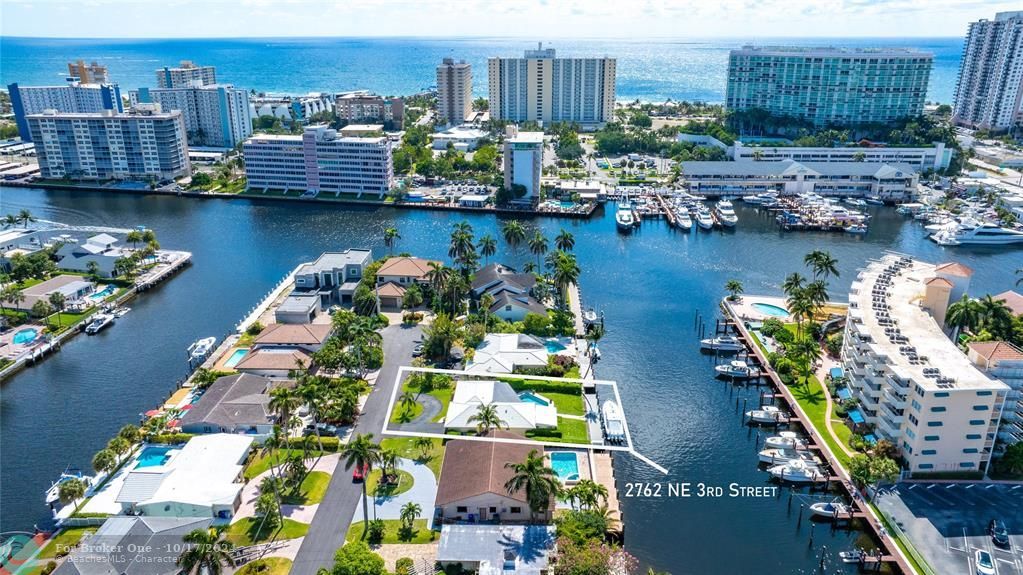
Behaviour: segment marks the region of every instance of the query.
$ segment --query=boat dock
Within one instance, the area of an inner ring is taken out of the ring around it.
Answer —
[[[916,573],[899,547],[887,534],[882,525],[881,519],[863,499],[853,485],[851,478],[811,421],[809,417],[775,371],[771,367],[766,355],[756,343],[739,315],[726,298],[720,305],[726,316],[722,329],[726,331],[733,330],[743,343],[747,353],[754,356],[775,391],[770,397],[783,399],[793,416],[790,421],[798,424],[805,430],[810,441],[810,447],[823,456],[833,473],[828,476],[826,483],[839,485],[846,492],[854,510],[853,517],[862,519],[884,548],[886,553],[879,557],[872,557],[864,561],[870,563],[888,563],[896,565],[902,573],[911,574]]]

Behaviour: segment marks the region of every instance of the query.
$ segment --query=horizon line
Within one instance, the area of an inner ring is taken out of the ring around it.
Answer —
[[[277,35],[229,36],[154,36],[140,37],[118,36],[20,36],[0,33],[0,42],[6,39],[29,40],[129,40],[142,41],[165,40],[261,40],[284,39],[409,39],[442,40],[517,39],[536,41],[539,36],[473,35],[461,36],[440,35],[436,36],[416,35],[317,35],[281,36]],[[652,35],[639,38],[632,36],[574,36],[552,37],[561,40],[626,40],[638,43],[651,40],[674,40],[693,39],[695,44],[702,40],[724,40],[735,39],[746,40],[751,38],[824,40],[833,39],[880,39],[884,40],[901,39],[911,40],[928,39],[963,39],[963,36],[900,35],[884,36],[857,35],[841,36],[807,36],[791,35],[743,36],[709,35],[705,36],[695,35],[678,36],[666,35]]]

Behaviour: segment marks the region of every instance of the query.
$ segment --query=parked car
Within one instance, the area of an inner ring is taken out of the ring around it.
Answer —
[[[335,426],[323,423],[309,424],[303,430],[303,434],[306,435],[332,436],[337,435],[338,430]]]
[[[423,355],[424,351],[424,345],[420,343],[415,346],[412,353],[413,357],[419,357]]]
[[[992,556],[987,551],[981,550],[977,550],[975,553],[975,557],[976,575],[997,575],[995,570]]]
[[[357,466],[353,472],[353,482],[359,482],[364,481],[369,474],[370,468],[368,464],[364,464],[363,466],[359,467]]]
[[[993,543],[1001,547],[1009,547],[1010,543],[1007,529],[1003,521],[996,519],[992,519],[989,525],[989,532]]]

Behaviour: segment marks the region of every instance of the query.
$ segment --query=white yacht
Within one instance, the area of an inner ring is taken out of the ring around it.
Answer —
[[[693,221],[687,208],[681,206],[676,213],[676,225],[684,231],[690,231],[693,225]]]
[[[715,366],[715,370],[718,375],[725,376],[734,379],[747,379],[759,377],[760,373],[759,369],[749,365],[744,361],[738,360],[734,360],[726,364]]]
[[[719,337],[704,339],[701,340],[701,349],[719,351],[739,351],[743,349],[743,344],[739,339],[734,336],[729,335],[719,336]]]
[[[601,408],[601,412],[604,434],[606,439],[613,443],[625,442],[626,438],[624,424],[618,404],[614,400],[609,400],[604,402]]]
[[[799,460],[794,460],[783,464],[771,467],[768,471],[773,477],[787,481],[794,482],[814,482],[822,480],[826,478],[822,471],[816,465],[808,464]]]
[[[800,438],[797,433],[789,431],[780,431],[777,436],[768,437],[765,442],[765,447],[773,449],[798,449],[805,448],[807,443],[804,439]]]
[[[743,196],[741,199],[745,203],[756,205],[761,205],[767,203],[774,203],[777,199],[778,195],[775,193],[767,192],[759,194]]]
[[[770,405],[762,405],[759,409],[748,411],[745,414],[750,421],[760,424],[771,424],[788,423],[790,418],[786,413],[776,406]]]
[[[869,196],[864,199],[865,203],[869,205],[883,206],[885,202],[878,197]]]
[[[619,230],[620,231],[630,232],[635,224],[635,219],[633,213],[631,204],[628,202],[623,202],[619,204],[615,214],[616,223]]]
[[[841,518],[845,518],[849,516],[851,510],[850,506],[838,500],[827,502],[820,502],[809,505],[811,514],[818,517],[832,519]]]
[[[931,235],[931,239],[940,245],[1000,245],[1023,244],[1023,231],[1009,228],[1004,228],[989,222],[962,222],[957,226],[945,228]]]
[[[111,315],[103,313],[100,313],[93,316],[93,318],[84,330],[88,335],[93,335],[98,333],[113,323],[115,318]]]
[[[713,228],[714,224],[714,220],[710,211],[705,207],[701,207],[696,214],[696,223],[703,229],[709,230]]]
[[[216,337],[207,337],[198,340],[189,346],[187,349],[189,355],[189,359],[193,361],[200,361],[205,359],[212,352],[216,342]]]
[[[861,199],[850,197],[843,198],[843,202],[849,205],[860,207],[863,207],[867,205],[866,201]]]
[[[731,201],[722,198],[715,206],[715,214],[718,220],[723,226],[730,227],[735,226],[738,220],[737,216],[734,211]]]
[[[69,466],[64,471],[45,493],[45,502],[49,504],[57,502],[60,497],[60,486],[64,483],[70,480],[75,479],[82,481],[87,489],[91,486],[93,476],[84,475],[80,469],[74,468]]]
[[[806,451],[800,451],[793,449],[775,449],[769,448],[759,452],[758,457],[760,462],[775,465],[787,463],[790,461],[799,460],[817,465],[820,461],[810,453]]]

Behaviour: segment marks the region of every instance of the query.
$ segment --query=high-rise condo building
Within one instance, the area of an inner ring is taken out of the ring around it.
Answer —
[[[511,189],[517,185],[521,186],[526,190],[520,199],[527,202],[535,199],[539,196],[544,144],[544,132],[519,132],[516,126],[511,125],[506,128],[506,134],[504,148],[504,188]]]
[[[608,57],[596,58],[558,58],[554,49],[543,49],[541,44],[536,50],[527,50],[522,58],[508,58],[492,57],[488,60],[489,106],[491,119],[515,122],[535,121],[540,122],[572,122],[585,125],[602,124],[613,119],[615,100],[616,59]]]
[[[918,116],[923,112],[933,60],[933,54],[909,49],[861,49],[822,47],[764,47],[747,46],[730,52],[726,91],[726,108],[733,111],[764,110],[775,116],[786,116],[807,120],[818,126],[836,125],[843,126],[871,123],[891,123],[904,118]]]
[[[34,141],[41,173],[44,178],[81,180],[136,179],[170,179],[191,174],[183,115],[179,111],[163,112],[157,104],[137,106],[124,113],[109,111],[98,113],[59,112],[52,110],[27,116],[27,121]]]
[[[897,446],[911,473],[954,472],[985,472],[993,453],[1004,406],[1009,399],[1010,387],[993,376],[996,372],[980,370],[944,331],[947,308],[967,291],[972,271],[961,264],[950,263],[937,266],[889,253],[862,269],[850,288],[848,317],[843,340],[842,358],[853,397],[859,401],[857,416],[873,426],[875,434]]]
[[[165,67],[156,71],[157,88],[177,88],[193,86],[196,81],[200,85],[211,85],[216,84],[216,77],[215,66],[200,66],[188,60],[180,62],[179,67]]]
[[[69,80],[73,80],[84,84],[103,84],[108,83],[108,70],[106,66],[101,65],[94,61],[88,64],[81,60],[74,62],[69,62],[67,66],[68,70]]]
[[[970,23],[962,55],[953,106],[953,120],[956,124],[971,128],[1002,132],[1023,125],[1023,11],[997,13],[993,22],[985,19]]]
[[[153,89],[143,88],[129,93],[131,104],[156,102],[160,104],[163,111],[178,110],[182,112],[187,132],[189,145],[225,148],[232,148],[252,134],[252,114],[248,92],[228,84],[201,85],[194,81],[193,86],[167,89]]]
[[[109,110],[123,113],[123,106],[118,84],[86,84],[73,81],[61,86],[21,86],[15,83],[9,85],[8,90],[19,133],[23,140],[32,141],[27,116],[49,110],[70,113],[97,113]]]
[[[370,194],[382,197],[390,190],[393,180],[391,146],[386,137],[340,137],[336,130],[328,129],[326,125],[308,126],[302,135],[279,135],[257,134],[245,141],[243,149],[247,185],[250,190],[272,190],[361,195]]]
[[[440,124],[460,125],[472,112],[472,74],[471,65],[463,60],[457,62],[450,58],[444,58],[442,62],[436,69],[437,81],[437,106]]]

